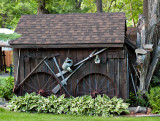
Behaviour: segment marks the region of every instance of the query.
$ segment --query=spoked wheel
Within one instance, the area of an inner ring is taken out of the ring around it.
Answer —
[[[52,91],[55,86],[59,84],[59,83],[54,76],[46,72],[36,72],[32,74],[31,74],[23,84],[21,90],[22,88],[22,94],[25,94],[26,92],[30,93],[35,92],[37,94],[39,94],[43,96],[48,96],[52,94],[53,94]]]
[[[91,95],[94,99],[97,95],[101,95],[105,94],[111,98],[115,96],[117,96],[117,91],[116,87],[114,83],[109,77],[104,74],[98,73],[92,73],[90,74],[89,74],[80,79],[76,87],[76,92],[76,96],[89,95]]]

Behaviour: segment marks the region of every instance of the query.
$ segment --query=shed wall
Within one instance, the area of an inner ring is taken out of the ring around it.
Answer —
[[[125,99],[127,99],[127,61],[125,56],[125,52],[126,51],[121,48],[113,48],[115,49],[110,49],[105,51],[99,55],[100,60],[101,58],[101,63],[99,64],[95,64],[94,61],[95,57],[85,63],[68,81],[68,82],[67,86],[65,86],[69,92],[73,95],[75,95],[76,86],[79,79],[83,78],[86,75],[90,73],[101,73],[106,75],[112,79],[117,87],[118,93],[118,97]],[[59,53],[60,55],[57,59],[60,69],[66,57],[68,57],[72,59],[74,63],[76,63],[87,57],[88,55],[94,51],[94,49],[75,49],[71,48],[73,49],[21,49],[20,56],[19,67],[20,65],[18,77],[18,81],[16,81],[18,62],[18,54],[19,50],[18,49],[14,49],[14,59],[15,81],[15,85],[18,85],[34,68],[45,56],[50,56],[53,54]],[[47,68],[44,63],[34,72],[47,72],[51,74],[51,73]],[[59,73],[54,62],[50,60],[47,61],[47,62],[55,73]],[[24,58],[27,54],[28,55],[32,57],[28,60],[30,61],[25,61]],[[22,95],[22,92],[18,92],[19,95]],[[64,76],[67,77],[68,73]],[[61,92],[65,93],[63,90]]]

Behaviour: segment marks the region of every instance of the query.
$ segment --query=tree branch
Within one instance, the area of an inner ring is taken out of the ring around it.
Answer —
[[[112,4],[115,0],[112,0],[107,12],[111,12],[110,11]]]
[[[76,0],[76,7],[74,8],[79,9],[80,9],[82,1],[83,0],[77,1],[79,0]]]
[[[135,22],[133,17],[133,13],[132,4],[130,0],[130,7],[132,20],[133,23],[133,27],[137,26],[135,24]]]

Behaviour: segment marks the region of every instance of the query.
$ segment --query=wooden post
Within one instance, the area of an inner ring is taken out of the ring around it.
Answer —
[[[3,71],[3,66],[2,53],[2,47],[0,47],[0,71]]]
[[[5,51],[3,51],[2,54],[2,60],[3,64],[2,67],[3,65],[2,70],[6,72],[6,66],[5,55]]]

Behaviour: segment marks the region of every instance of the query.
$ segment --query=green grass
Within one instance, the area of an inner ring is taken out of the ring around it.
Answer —
[[[63,115],[46,114],[39,114],[23,113],[13,112],[7,111],[1,108],[0,109],[0,121],[160,121],[160,117],[137,117],[139,118],[135,117],[119,117],[105,118],[101,117],[85,116],[79,116]]]

